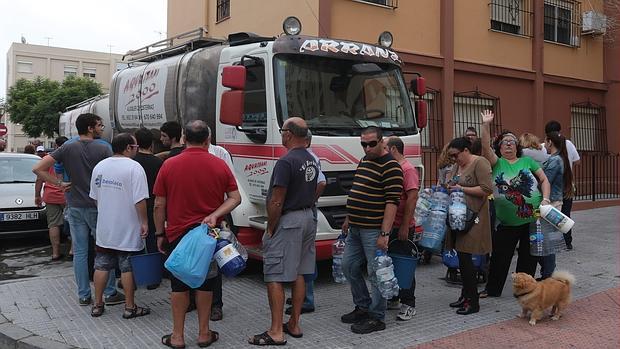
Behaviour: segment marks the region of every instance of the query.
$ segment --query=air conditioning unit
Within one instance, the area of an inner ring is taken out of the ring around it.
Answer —
[[[582,35],[601,35],[606,33],[607,22],[607,18],[604,14],[593,11],[587,11],[582,14]]]

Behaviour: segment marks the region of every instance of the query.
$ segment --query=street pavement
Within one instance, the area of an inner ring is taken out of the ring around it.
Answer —
[[[435,256],[431,264],[417,266],[417,315],[408,322],[395,321],[396,310],[388,311],[386,318],[387,330],[365,335],[353,334],[338,318],[353,309],[349,287],[331,282],[328,268],[323,268],[315,286],[316,312],[302,315],[303,339],[288,338],[288,346],[295,348],[530,348],[556,347],[561,348],[616,348],[620,346],[618,331],[620,323],[619,299],[620,275],[618,260],[619,243],[618,234],[619,206],[574,212],[575,227],[573,231],[575,250],[557,254],[557,270],[569,270],[577,279],[573,292],[575,303],[569,306],[560,321],[542,320],[533,328],[525,320],[514,317],[521,311],[507,282],[502,297],[481,299],[481,312],[467,316],[457,316],[448,304],[458,298],[460,286],[447,284],[443,279],[446,269]],[[141,318],[127,320],[121,319],[122,305],[107,307],[103,317],[91,318],[89,307],[78,307],[73,277],[70,273],[58,275],[0,282],[0,348],[13,348],[17,338],[24,347],[134,348],[162,347],[160,337],[170,332],[172,326],[168,283],[153,291],[137,290],[136,297],[138,304],[151,306],[152,314]],[[262,275],[255,271],[224,281],[224,320],[211,323],[212,329],[220,332],[220,340],[212,346],[216,348],[250,348],[246,337],[265,331],[269,325],[269,309]],[[185,341],[188,347],[197,347],[197,315],[193,312],[187,316]]]

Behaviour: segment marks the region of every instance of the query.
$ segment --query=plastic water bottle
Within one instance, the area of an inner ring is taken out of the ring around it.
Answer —
[[[541,222],[541,229],[543,236],[543,252],[545,256],[551,254],[555,254],[562,251],[564,246],[564,240],[562,232],[560,231],[550,223],[543,219]]]
[[[213,257],[216,261],[221,271],[225,276],[229,277],[233,277],[239,274],[245,269],[246,263],[244,259],[229,241],[225,239],[218,239],[216,244],[215,251]]]
[[[460,189],[456,189],[450,194],[451,202],[449,209],[449,219],[450,227],[454,230],[464,230],[466,223],[467,210],[464,193]]]
[[[420,192],[415,208],[414,215],[415,224],[419,226],[424,224],[427,220],[430,215],[431,209],[431,198],[432,192],[430,188],[426,188]]]
[[[399,288],[397,279],[396,279],[391,258],[382,250],[377,250],[373,263],[372,269],[375,275],[374,280],[383,298],[388,299],[398,295]]]
[[[420,244],[421,246],[431,250],[440,251],[446,232],[446,221],[450,197],[449,196],[444,188],[439,188],[432,194],[432,210],[430,216],[430,224],[423,225],[424,231]]]
[[[332,249],[333,262],[332,265],[332,275],[336,283],[344,283],[347,281],[342,269],[342,261],[344,253],[345,245],[345,237],[342,233],[334,243],[333,242]]]
[[[536,222],[532,223],[535,229],[530,228],[530,254],[533,256],[544,256],[543,245],[543,239],[542,226],[540,218],[537,218]]]
[[[541,217],[554,226],[563,233],[567,233],[574,225],[574,221],[569,217],[565,215],[559,210],[551,205],[540,205],[540,213]]]

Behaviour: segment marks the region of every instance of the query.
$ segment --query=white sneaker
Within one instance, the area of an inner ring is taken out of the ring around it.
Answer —
[[[387,309],[390,310],[394,310],[401,309],[401,305],[399,300],[388,300],[387,303]]]
[[[401,304],[399,314],[398,312],[397,319],[399,320],[406,321],[412,319],[416,312],[415,308],[407,305],[405,304]]]

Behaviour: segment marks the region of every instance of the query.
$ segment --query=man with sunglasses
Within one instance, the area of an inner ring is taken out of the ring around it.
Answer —
[[[79,306],[87,306],[91,304],[92,300],[89,277],[88,253],[90,236],[95,236],[97,220],[97,209],[95,201],[89,197],[91,176],[94,168],[100,161],[113,155],[111,147],[98,141],[102,134],[105,127],[101,118],[97,115],[90,113],[85,113],[78,116],[76,123],[79,139],[68,141],[49,155],[45,156],[33,169],[34,173],[46,182],[57,183],[58,187],[67,192],[66,197],[74,256],[73,263],[74,274],[78,290]],[[115,289],[115,273],[110,273],[106,289],[104,291],[106,305],[120,304],[125,301],[124,295]],[[54,166],[55,162],[62,163],[64,170],[72,182],[63,181],[48,172],[50,167]]]
[[[403,189],[403,173],[399,164],[383,145],[381,128],[369,127],[362,131],[360,143],[365,154],[358,165],[347,201],[348,214],[342,227],[343,234],[347,234],[346,245],[343,260],[343,271],[350,283],[355,310],[340,317],[343,323],[352,324],[351,329],[354,333],[363,334],[386,329],[384,320],[387,301],[381,295],[376,285],[372,284],[372,295],[369,294],[363,275],[363,267],[366,262],[368,275],[373,275],[372,264],[377,248],[386,251],[388,247],[388,241]]]
[[[96,233],[96,249],[94,281],[95,289],[95,298],[91,313],[94,318],[100,316],[104,313],[103,290],[111,272],[118,268],[121,272],[121,279],[126,294],[125,307],[123,318],[128,319],[149,314],[149,308],[137,306],[134,302],[134,285],[130,257],[144,248],[143,240],[148,234],[148,223],[146,201],[149,197],[148,183],[145,172],[141,165],[132,159],[136,156],[139,147],[134,136],[127,133],[122,133],[113,138],[112,145],[114,155],[99,162],[93,170],[91,179],[89,196],[96,202],[98,211]]]

